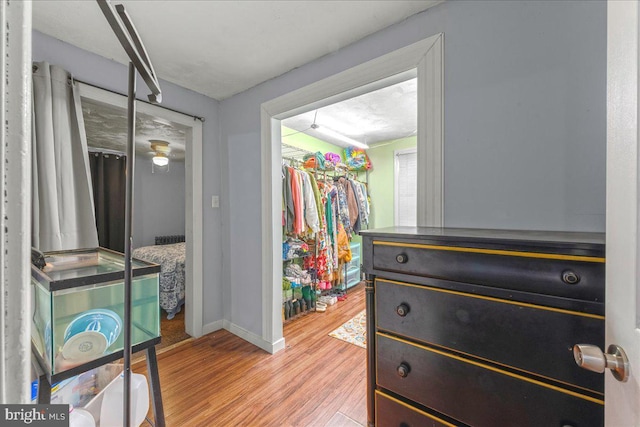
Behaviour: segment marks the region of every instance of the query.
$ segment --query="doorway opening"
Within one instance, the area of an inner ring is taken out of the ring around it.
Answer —
[[[314,312],[313,330],[323,331],[322,326],[340,319],[344,322],[350,319],[342,314],[364,311],[363,300],[364,286],[361,268],[363,260],[360,230],[393,226],[401,217],[405,225],[416,225],[417,207],[415,161],[417,138],[417,79],[414,73],[406,73],[406,79],[367,93],[282,120],[282,155],[284,223],[282,232],[283,256],[282,270],[283,316],[286,325]],[[398,162],[397,150],[414,150],[413,175],[394,174],[394,164]],[[363,323],[355,322],[353,332],[355,342],[364,342]],[[401,213],[391,201],[399,197],[403,200]],[[295,329],[285,326],[284,335]],[[352,309],[356,299],[361,303]],[[300,180],[304,185],[296,185],[295,180]],[[407,224],[406,219],[413,219],[413,224]]]
[[[262,104],[261,112],[262,120],[262,246],[263,308],[263,349],[274,353],[285,348],[282,323],[282,232],[282,182],[281,121],[291,117],[407,80],[412,77],[417,77],[417,101],[418,113],[417,134],[418,164],[417,189],[417,225],[442,226],[443,145],[443,34],[438,34],[428,38]]]
[[[202,234],[194,231],[202,229],[202,122],[191,117],[159,106],[137,101],[138,122],[136,132],[136,162],[134,182],[134,210],[133,239],[134,257],[137,248],[154,246],[160,243],[170,244],[180,251],[182,258],[172,255],[174,274],[167,274],[180,285],[169,288],[163,305],[163,294],[161,285],[161,324],[165,330],[161,330],[162,346],[190,337],[202,336],[202,295],[203,291],[202,268]],[[119,121],[126,120],[127,98],[122,95],[79,82],[84,115],[93,114],[98,116],[96,122],[104,122],[113,129],[117,129]],[[111,147],[94,147],[93,150],[115,155],[125,150],[115,145]],[[164,208],[158,207],[170,199],[174,201]],[[153,157],[164,157],[165,161],[153,162]],[[144,209],[142,203],[153,204],[149,209]],[[95,131],[101,132],[98,125]]]

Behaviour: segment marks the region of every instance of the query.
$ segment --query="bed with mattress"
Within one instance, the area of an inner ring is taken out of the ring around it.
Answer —
[[[160,307],[167,312],[167,319],[171,319],[180,311],[185,299],[185,268],[186,248],[184,240],[184,236],[161,236],[156,238],[156,245],[140,247],[133,250],[132,255],[135,258],[161,265],[159,278],[160,296]]]

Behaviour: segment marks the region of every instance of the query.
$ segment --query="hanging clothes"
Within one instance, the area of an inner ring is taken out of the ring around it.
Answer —
[[[333,225],[331,232],[332,232],[332,238],[333,244],[336,249],[333,254],[333,258],[334,266],[338,267],[338,250],[337,252],[338,236],[337,238],[338,230],[339,217],[338,210],[338,194],[337,189],[334,185],[330,192],[330,197],[332,205],[330,214],[332,219]]]
[[[303,214],[304,210],[301,183],[298,172],[294,168],[289,168],[289,172],[291,176],[291,187],[293,199],[294,212],[293,231],[296,234],[302,234],[305,228],[304,218]]]
[[[353,180],[347,180],[346,187],[347,185],[347,198],[349,206],[350,220],[354,232],[359,232],[361,228],[360,221],[359,203],[357,195],[355,188],[356,184]]]
[[[321,201],[321,197],[317,182],[313,174],[312,173],[308,173],[316,205],[321,226],[325,219]]]
[[[331,281],[343,279],[339,269],[348,257],[345,251],[350,248],[348,243],[354,231],[359,231],[361,226],[367,223],[369,211],[366,188],[363,184],[355,180],[349,180],[344,177],[329,179],[317,179],[314,173],[286,165],[283,168],[283,213],[284,229],[288,236],[304,239],[313,249],[304,258],[303,265],[318,286],[326,285]]]
[[[365,184],[354,180],[356,190],[356,194],[359,204],[359,213],[361,224],[361,226],[368,225],[369,221],[369,207],[367,191]]]
[[[301,172],[300,175],[302,179],[302,183],[304,204],[304,217],[308,226],[312,233],[316,233],[320,231],[320,218],[312,186],[310,177],[308,172]]]
[[[292,185],[290,167],[285,165],[283,168],[283,198],[285,211],[283,217],[284,217],[285,227],[287,233],[293,233],[294,229],[294,224],[295,210],[294,206],[293,197]]]
[[[337,183],[338,216],[348,236],[351,236],[352,228],[350,218],[348,202],[346,189],[344,183],[344,178],[340,178]]]
[[[348,238],[343,226],[340,223],[338,231],[338,257],[339,261],[343,263],[351,261],[352,255]]]

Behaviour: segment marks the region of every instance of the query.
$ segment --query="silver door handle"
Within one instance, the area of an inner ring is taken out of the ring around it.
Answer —
[[[603,353],[598,346],[587,344],[577,344],[573,346],[573,353],[576,364],[580,367],[594,372],[603,373],[607,368],[611,370],[613,375],[618,381],[625,382],[628,380],[629,372],[629,361],[624,351],[620,346],[612,344],[608,348],[607,353]]]

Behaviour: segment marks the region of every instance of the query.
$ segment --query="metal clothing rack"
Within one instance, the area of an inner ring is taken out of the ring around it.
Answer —
[[[306,150],[296,147],[282,143],[282,157],[283,161],[286,160],[298,165],[289,165],[292,167],[301,169],[303,157],[308,154],[314,154],[310,151]],[[318,233],[314,233],[314,258],[317,262],[318,253],[319,249],[318,238]],[[312,291],[315,292],[317,288],[319,280],[317,269],[316,269],[315,277],[312,280]],[[307,311],[312,311],[311,307]],[[315,306],[312,310],[315,311]]]
[[[282,154],[282,158],[285,159],[302,162],[305,155],[312,154],[312,152],[304,149],[283,143],[281,145]]]
[[[292,167],[300,166],[302,164],[304,156],[315,153],[307,150],[287,144],[283,143],[281,145],[283,162],[288,161]],[[326,181],[328,177],[335,180],[336,179],[343,176],[348,179],[354,179],[360,181],[359,176],[360,171],[338,170],[334,169],[324,170],[313,169],[316,179],[322,179]],[[344,287],[344,291],[347,292],[347,270],[345,266],[343,275]],[[365,184],[367,187],[367,193],[369,193],[369,171],[365,170]],[[316,246],[316,258],[317,256],[317,244]],[[318,176],[322,173],[322,177]],[[317,283],[318,279],[314,282]]]
[[[124,358],[123,426],[129,427],[131,423],[131,354],[132,350],[131,339],[132,265],[132,234],[133,194],[133,183],[135,160],[135,151],[136,85],[136,72],[140,74],[152,94],[147,96],[151,103],[161,103],[162,99],[161,91],[158,79],[143,43],[130,17],[122,4],[116,5],[114,9],[109,0],[96,0],[103,14],[130,60],[128,82],[128,116],[127,153],[128,158],[126,176],[125,229],[124,302],[123,336],[124,340],[123,354]],[[156,426],[164,427],[165,423],[161,396],[154,396],[155,402],[154,409],[156,420]],[[157,378],[150,378],[155,395],[160,389]],[[155,347],[147,356],[155,360]]]

